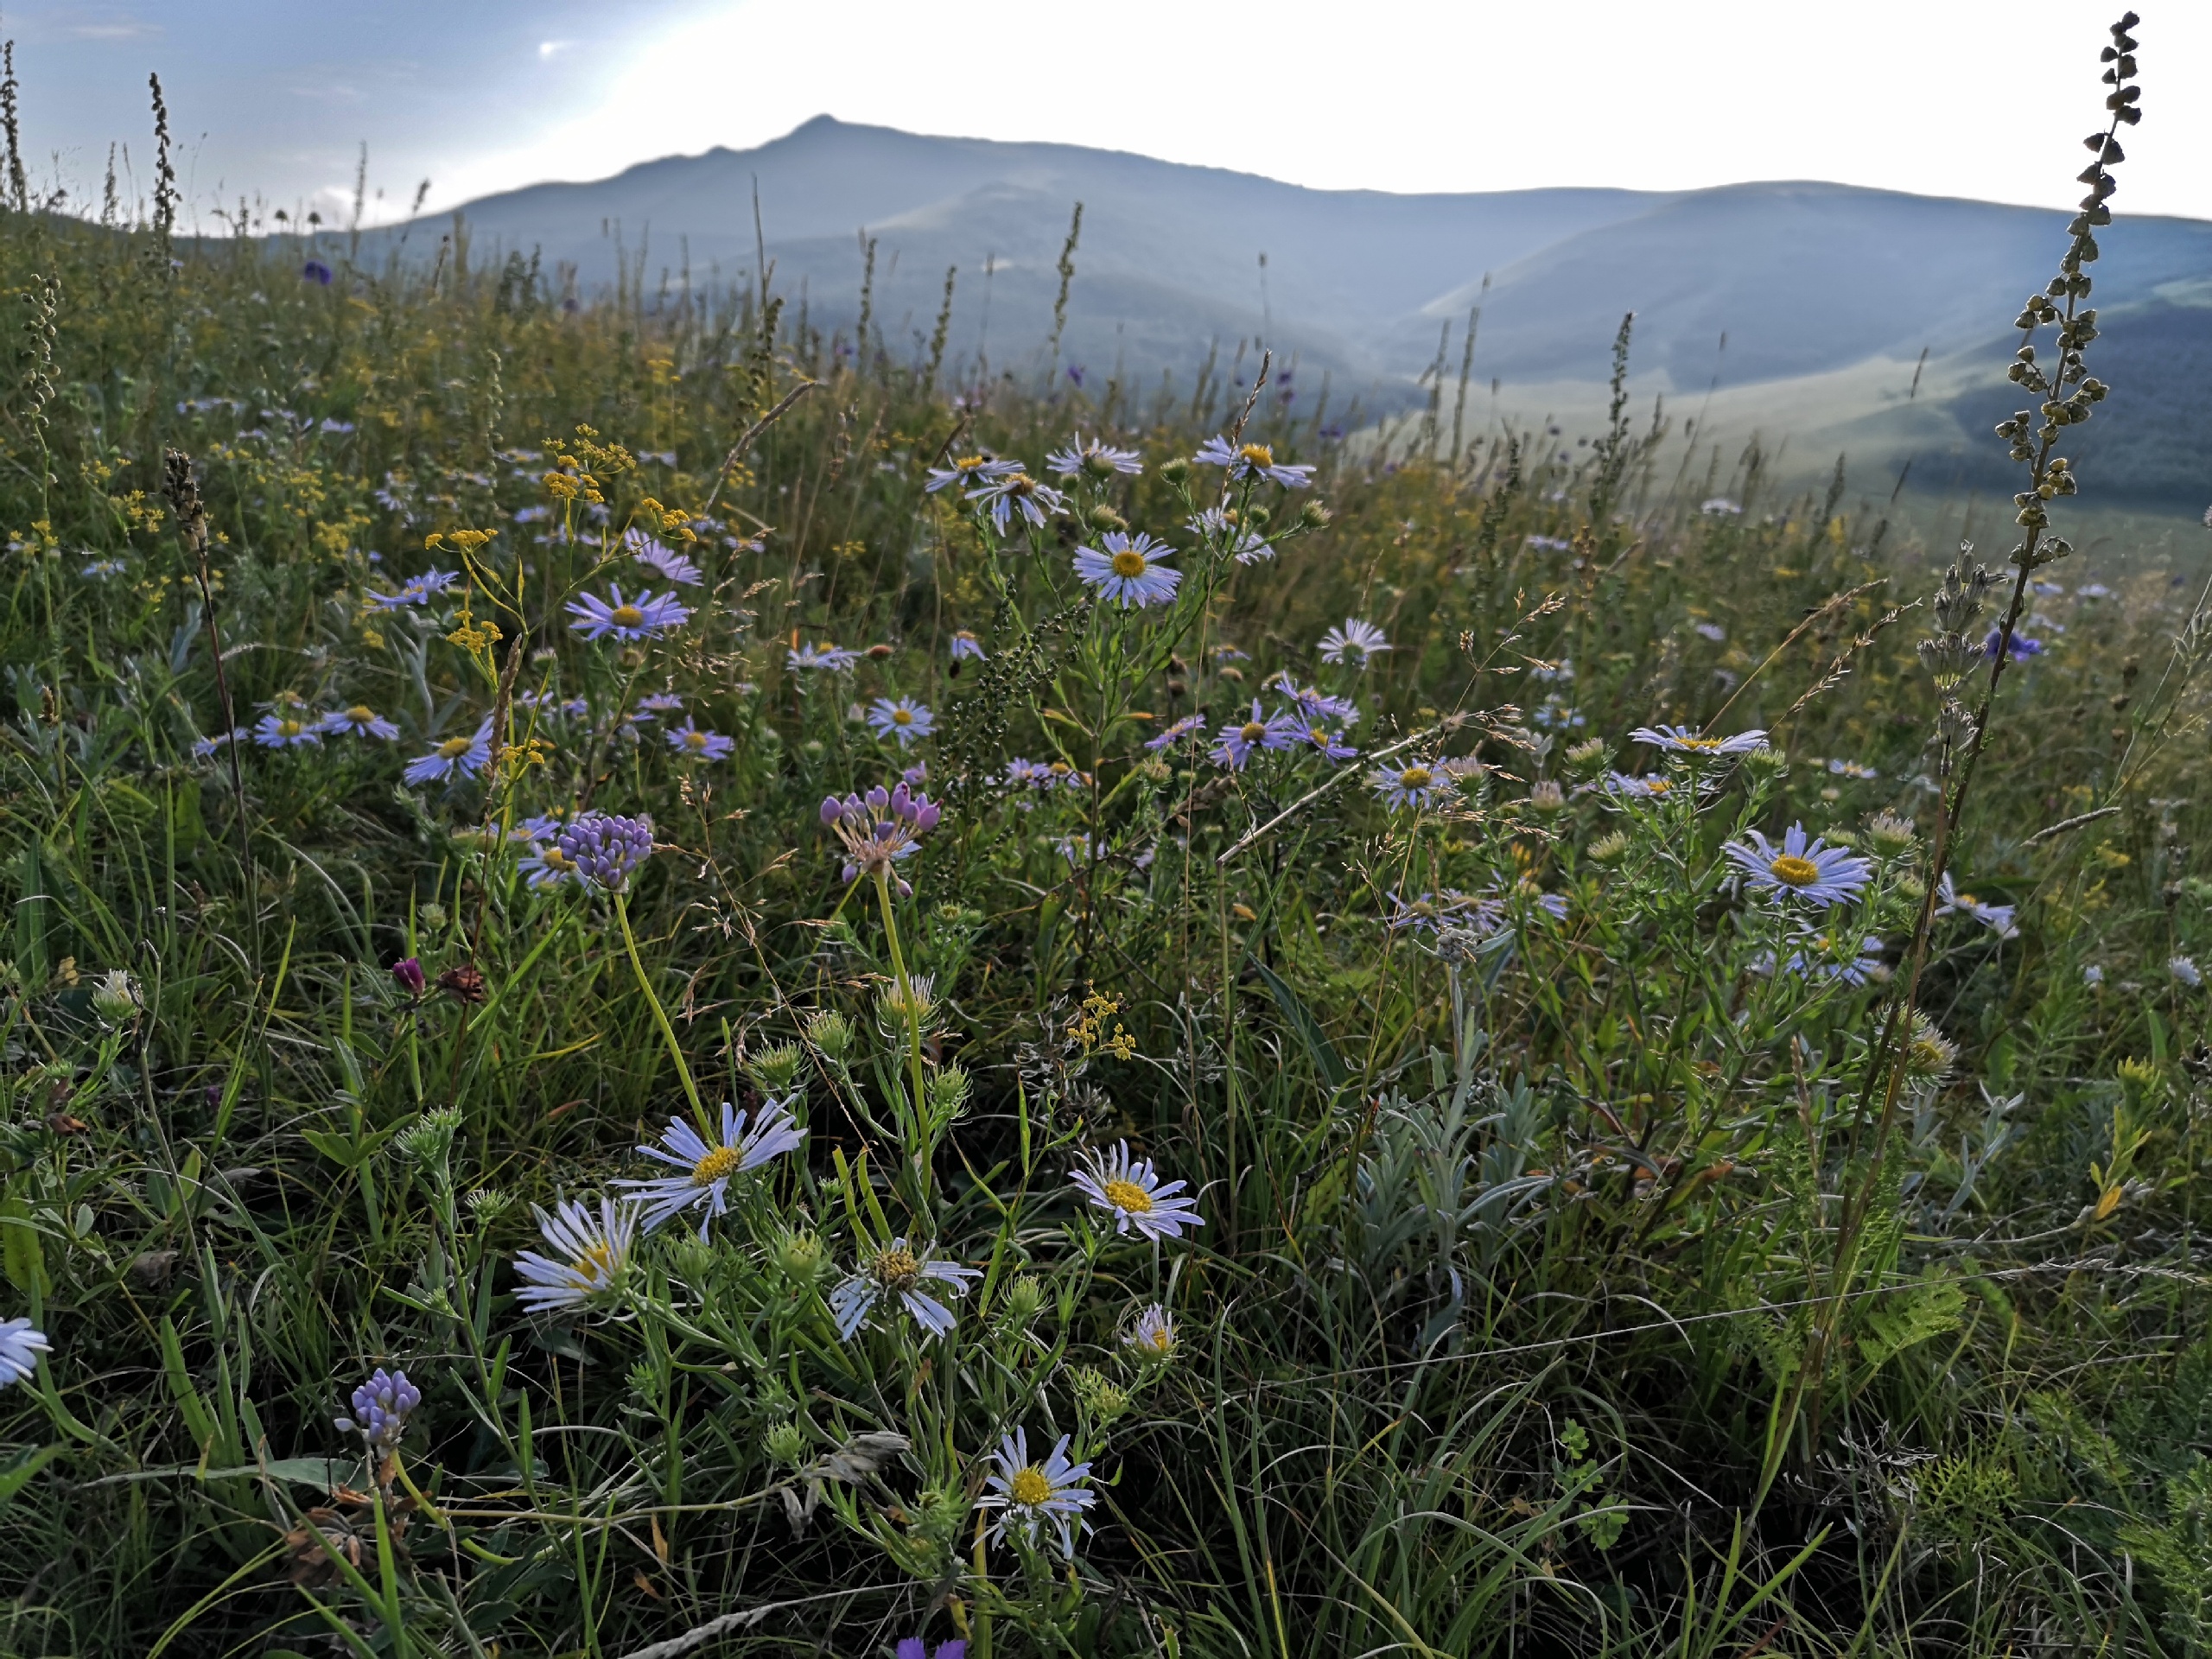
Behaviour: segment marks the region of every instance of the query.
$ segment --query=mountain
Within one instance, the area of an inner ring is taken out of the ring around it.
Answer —
[[[776,283],[826,334],[856,320],[866,237],[876,244],[873,315],[891,353],[922,353],[955,267],[950,354],[967,366],[1040,370],[1071,212],[1084,207],[1062,360],[1128,381],[1191,380],[1214,352],[1226,371],[1264,338],[1309,400],[1325,373],[1338,409],[1355,395],[1370,412],[1411,406],[1448,326],[1447,374],[1457,375],[1469,309],[1481,304],[1474,378],[1505,407],[1588,425],[1623,313],[1637,313],[1631,384],[1638,394],[1707,399],[1726,426],[1755,426],[1786,415],[1801,440],[1844,439],[1866,459],[1917,458],[1923,479],[1993,485],[2000,479],[1986,426],[2012,405],[2009,319],[2064,247],[2063,213],[1813,182],[1760,182],[1675,193],[1569,188],[1426,195],[1307,189],[1250,175],[1077,147],[925,137],[819,118],[758,149],[656,160],[596,182],[544,184],[480,200],[461,208],[473,263],[533,251],[579,295],[610,288],[623,268],[646,303],[678,286],[754,279],[756,215]],[[2099,372],[2120,389],[2081,451],[2126,449],[2129,490],[2142,499],[2212,500],[2212,223],[2123,215],[2101,237]],[[417,253],[443,225],[429,222],[408,238]],[[400,246],[398,228],[367,241]]]

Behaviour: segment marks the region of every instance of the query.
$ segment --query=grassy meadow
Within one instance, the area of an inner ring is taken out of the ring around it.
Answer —
[[[1961,549],[1852,486],[1783,494],[1754,448],[1693,459],[1622,402],[1594,435],[1456,428],[1452,395],[1377,443],[1253,353],[1202,384],[1073,382],[1048,343],[1012,374],[859,334],[825,332],[772,284],[573,302],[524,258],[356,266],[343,233],[181,239],[168,195],[133,226],[41,213],[19,192],[0,222],[10,365],[0,394],[0,1653],[31,1655],[1181,1656],[2196,1654],[2212,1646],[2212,1355],[2193,1220],[2209,1128],[2206,560],[2080,536],[2059,431],[2096,399],[2082,222],[2028,329],[2046,411],[2013,432],[2024,494]]]

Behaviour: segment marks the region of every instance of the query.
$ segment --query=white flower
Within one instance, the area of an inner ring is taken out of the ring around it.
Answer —
[[[1319,644],[1321,659],[1332,664],[1345,662],[1350,656],[1356,658],[1357,664],[1363,666],[1372,656],[1392,649],[1381,628],[1360,619],[1347,618],[1341,628],[1331,628]]]
[[[1150,1160],[1132,1160],[1126,1141],[1121,1141],[1109,1155],[1093,1151],[1084,1154],[1085,1166],[1071,1173],[1071,1179],[1082,1189],[1093,1205],[1115,1216],[1115,1232],[1123,1235],[1133,1229],[1152,1240],[1179,1237],[1181,1229],[1204,1225],[1191,1196],[1178,1196],[1187,1184],[1180,1179],[1162,1184]]]
[[[957,1319],[950,1309],[921,1287],[926,1283],[945,1287],[943,1293],[957,1298],[965,1294],[969,1281],[982,1277],[979,1270],[931,1258],[933,1245],[910,1246],[901,1236],[875,1254],[830,1294],[830,1305],[842,1338],[850,1341],[883,1297],[895,1297],[912,1318],[931,1335],[944,1336],[953,1329]]]
[[[0,1389],[29,1378],[35,1373],[37,1354],[51,1351],[51,1344],[43,1333],[33,1328],[28,1318],[17,1318],[0,1322]]]
[[[1172,1357],[1179,1347],[1179,1338],[1173,1315],[1157,1302],[1146,1307],[1140,1314],[1133,1328],[1123,1339],[1124,1346],[1143,1359],[1158,1361]]]
[[[533,1205],[544,1240],[556,1254],[553,1257],[525,1250],[516,1260],[517,1273],[525,1282],[517,1297],[528,1312],[568,1311],[615,1288],[624,1272],[639,1230],[642,1205],[637,1201],[601,1198],[596,1215],[583,1201],[565,1200],[550,1214]]]
[[[613,1185],[635,1190],[644,1205],[642,1227],[649,1232],[690,1207],[705,1206],[699,1225],[700,1237],[706,1237],[709,1222],[727,1212],[727,1189],[732,1179],[801,1145],[806,1133],[796,1125],[788,1109],[791,1100],[765,1102],[756,1122],[747,1129],[747,1115],[725,1101],[721,1107],[721,1132],[718,1143],[710,1147],[694,1125],[681,1118],[672,1118],[658,1144],[637,1147],[639,1153],[678,1168],[682,1174],[649,1179],[623,1179]]]
[[[1030,1461],[1025,1429],[1005,1437],[995,1455],[998,1469],[986,1478],[987,1492],[977,1499],[978,1509],[998,1509],[1004,1511],[988,1534],[995,1541],[1016,1529],[1033,1546],[1042,1528],[1048,1524],[1057,1527],[1064,1555],[1072,1557],[1075,1535],[1087,1529],[1084,1513],[1096,1501],[1095,1494],[1078,1484],[1090,1477],[1090,1463],[1074,1463],[1066,1456],[1072,1437],[1064,1434],[1041,1465]]]
[[[2170,959],[2167,965],[2170,974],[2178,983],[2190,989],[2201,988],[2203,983],[2202,972],[2190,957],[2184,955],[2177,955]]]

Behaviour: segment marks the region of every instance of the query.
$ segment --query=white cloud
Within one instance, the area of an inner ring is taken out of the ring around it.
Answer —
[[[540,61],[549,60],[575,48],[578,43],[572,40],[555,40],[540,42],[537,50]]]

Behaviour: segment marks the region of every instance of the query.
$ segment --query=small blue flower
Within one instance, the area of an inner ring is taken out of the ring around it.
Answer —
[[[727,1189],[731,1179],[800,1146],[806,1132],[797,1126],[788,1109],[795,1096],[785,1101],[766,1100],[749,1130],[747,1112],[735,1110],[728,1101],[721,1103],[720,1140],[711,1147],[690,1122],[673,1117],[658,1144],[637,1147],[640,1154],[683,1172],[672,1177],[617,1180],[613,1185],[634,1190],[643,1205],[642,1227],[648,1233],[689,1208],[705,1206],[699,1224],[699,1237],[706,1238],[709,1223],[727,1211]]]
[[[956,459],[950,468],[928,470],[925,493],[936,493],[950,486],[971,489],[989,485],[998,480],[1020,473],[1025,469],[1019,461],[998,459],[980,453]]]
[[[1067,448],[1046,454],[1046,467],[1058,476],[1071,477],[1083,474],[1102,480],[1116,474],[1135,475],[1142,473],[1142,460],[1138,451],[1109,446],[1098,438],[1086,441],[1079,431]]]
[[[693,721],[688,718],[682,727],[671,729],[665,734],[671,748],[688,758],[713,762],[726,758],[735,749],[735,740],[711,730],[698,728]]]
[[[563,855],[574,863],[582,880],[618,893],[625,888],[630,874],[645,862],[653,851],[653,827],[650,816],[626,817],[594,811],[583,814],[560,831],[556,843]]]
[[[385,741],[396,740],[400,734],[399,728],[391,721],[378,715],[366,705],[354,705],[341,710],[334,710],[323,715],[318,728],[326,734],[348,734]]]
[[[1124,608],[1166,604],[1173,599],[1183,574],[1163,562],[1173,556],[1173,550],[1140,531],[1135,537],[1120,531],[1109,531],[1103,537],[1103,550],[1079,549],[1073,557],[1077,577],[1097,591],[1102,598],[1119,603]]]
[[[1216,733],[1217,741],[1209,756],[1218,765],[1241,771],[1255,749],[1281,750],[1291,747],[1303,735],[1300,723],[1286,712],[1263,717],[1259,699],[1253,699],[1249,720],[1222,726]]]
[[[1271,445],[1250,442],[1232,448],[1226,439],[1217,435],[1207,441],[1192,458],[1197,463],[1224,467],[1232,482],[1263,477],[1285,488],[1304,488],[1310,485],[1315,468],[1310,465],[1277,464]]]
[[[962,630],[953,633],[950,646],[950,656],[956,663],[963,660],[986,660],[987,654],[976,634],[970,631]]]
[[[702,585],[704,577],[697,565],[686,556],[670,548],[640,529],[632,528],[625,532],[624,543],[636,562],[651,569],[670,582],[683,585]]]
[[[491,723],[487,716],[472,736],[448,738],[430,753],[410,762],[402,773],[405,783],[416,785],[435,781],[452,781],[477,776],[490,761]]]
[[[1007,532],[1012,514],[1017,511],[1033,527],[1042,527],[1052,515],[1065,512],[1065,496],[1060,491],[1036,481],[1024,472],[1018,471],[996,479],[964,496],[965,501],[985,511],[1001,536]]]
[[[361,1434],[372,1458],[378,1458],[397,1449],[404,1434],[407,1418],[421,1404],[422,1394],[402,1370],[387,1372],[380,1367],[351,1395],[352,1416],[336,1418],[335,1426],[342,1431]]]
[[[906,697],[896,699],[877,698],[868,714],[868,723],[881,736],[892,738],[903,748],[933,732],[933,711]]]
[[[1755,890],[1778,898],[1797,896],[1821,908],[1853,898],[1868,883],[1873,870],[1870,861],[1840,848],[1831,848],[1817,838],[1809,838],[1801,824],[1792,824],[1778,849],[1758,830],[1748,831],[1751,845],[1732,841],[1724,845],[1723,853],[1738,866]]]
[[[1204,731],[1205,724],[1204,716],[1192,715],[1179,718],[1142,746],[1148,751],[1158,751],[1171,747],[1185,737]]]
[[[1323,661],[1336,664],[1351,661],[1357,666],[1365,666],[1375,655],[1392,650],[1382,629],[1361,619],[1347,618],[1341,628],[1331,628],[1319,643],[1319,654]]]
[[[0,1321],[0,1389],[29,1378],[35,1371],[37,1354],[53,1351],[46,1335],[33,1327],[28,1317]]]
[[[849,672],[855,666],[860,656],[859,652],[830,644],[817,645],[810,644],[788,650],[786,668],[794,672],[824,671],[833,672]]]
[[[276,748],[321,746],[320,719],[308,717],[304,709],[289,709],[283,712],[272,712],[264,715],[252,730],[253,741],[264,747]]]
[[[678,627],[690,619],[690,611],[677,601],[673,594],[656,595],[649,591],[639,594],[634,601],[625,601],[618,584],[610,584],[610,601],[587,593],[569,601],[564,608],[577,619],[569,626],[594,642],[610,636],[624,643],[645,639]]]

